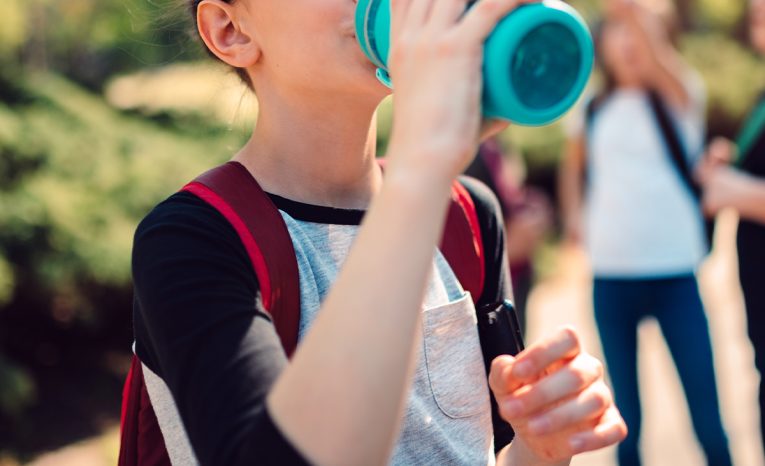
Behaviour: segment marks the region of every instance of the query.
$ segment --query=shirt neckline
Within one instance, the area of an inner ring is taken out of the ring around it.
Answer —
[[[292,200],[270,193],[266,193],[278,209],[286,213],[296,220],[313,223],[343,225],[352,225],[356,226],[360,225],[366,212],[365,210],[347,209],[338,208],[309,204]]]

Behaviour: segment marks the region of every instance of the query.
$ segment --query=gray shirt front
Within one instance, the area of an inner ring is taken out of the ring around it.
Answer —
[[[494,453],[489,392],[477,330],[474,305],[470,295],[463,291],[452,270],[440,252],[435,250],[431,275],[422,308],[423,329],[422,342],[400,435],[391,461],[392,465],[477,465],[494,464]],[[336,225],[296,220],[281,211],[293,241],[300,273],[301,302],[300,339],[306,334],[317,314],[348,253],[359,228],[355,225]]]

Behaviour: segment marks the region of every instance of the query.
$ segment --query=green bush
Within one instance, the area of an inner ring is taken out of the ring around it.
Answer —
[[[52,75],[29,75],[14,83],[26,97],[19,102],[0,101],[0,255],[0,299],[11,300],[10,289],[20,276],[52,295],[63,290],[76,292],[79,282],[114,287],[129,287],[129,266],[132,235],[137,223],[153,205],[205,169],[227,158],[245,137],[214,124],[198,122],[191,128],[171,118],[163,126],[139,116],[121,113],[108,106],[101,97],[91,94],[63,79]],[[83,308],[87,308],[87,296],[81,296]]]
[[[752,105],[758,93],[765,90],[765,62],[750,50],[728,36],[717,33],[693,33],[685,36],[682,43],[682,49],[689,62],[700,71],[706,84],[708,93],[708,125],[710,134],[720,134],[732,137],[736,132],[742,120]]]

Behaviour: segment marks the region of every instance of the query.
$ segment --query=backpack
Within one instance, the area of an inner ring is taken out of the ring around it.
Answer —
[[[197,196],[220,212],[234,228],[246,250],[259,283],[264,307],[269,313],[287,356],[291,357],[297,346],[300,311],[300,297],[298,266],[291,239],[285,223],[275,205],[244,166],[237,162],[228,162],[201,175],[181,190]],[[134,354],[123,392],[119,466],[171,465],[168,454],[144,381],[141,362]],[[485,275],[485,259],[479,223],[474,203],[467,190],[458,180],[452,184],[451,198],[440,249],[465,290],[470,292],[475,303],[482,294]],[[495,432],[495,442],[502,447],[513,439],[503,432]]]
[[[665,152],[669,158],[675,171],[683,185],[692,196],[703,218],[707,243],[707,252],[711,247],[713,243],[715,224],[715,218],[706,218],[703,213],[702,204],[703,189],[695,178],[691,167],[689,163],[686,150],[670,113],[660,95],[652,90],[647,93],[653,117],[665,147]],[[586,126],[591,129],[597,112],[601,105],[605,103],[605,96],[600,96],[591,100],[586,106]]]

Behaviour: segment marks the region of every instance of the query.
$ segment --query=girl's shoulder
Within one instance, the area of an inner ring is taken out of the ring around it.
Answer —
[[[136,245],[145,237],[151,235],[167,235],[169,240],[175,235],[180,237],[191,234],[214,236],[222,240],[237,238],[236,232],[227,220],[213,207],[198,197],[188,192],[179,192],[174,194],[154,207],[142,220],[137,227],[134,240]]]
[[[160,263],[174,264],[194,259],[201,270],[204,264],[215,263],[213,259],[219,257],[243,272],[242,275],[251,276],[248,255],[235,229],[221,213],[201,199],[188,192],[178,192],[157,205],[145,216],[138,226],[134,236],[132,258],[134,277],[144,271],[156,268]]]

